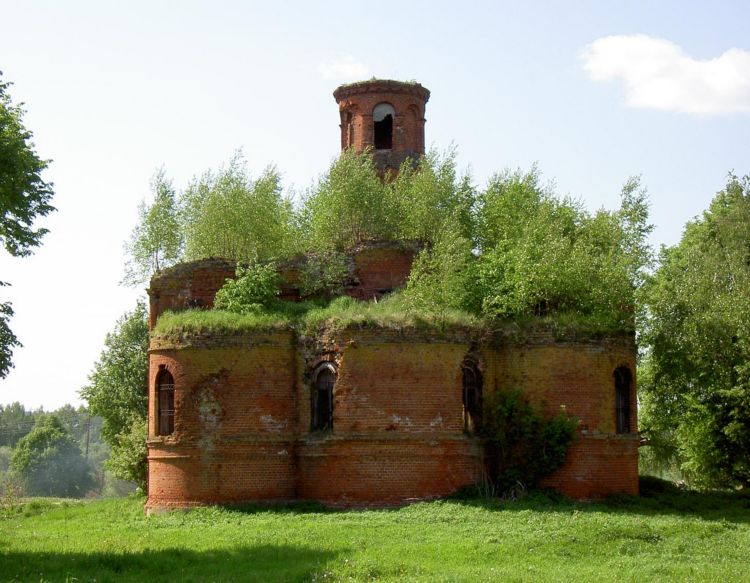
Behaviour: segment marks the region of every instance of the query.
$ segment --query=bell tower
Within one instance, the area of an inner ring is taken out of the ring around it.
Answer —
[[[373,79],[339,86],[332,94],[338,103],[341,119],[341,145],[342,151],[353,147],[357,153],[371,147],[379,172],[397,172],[401,164],[408,158],[416,159],[425,152],[424,126],[425,122],[425,107],[430,95],[430,91],[418,83],[389,80]]]

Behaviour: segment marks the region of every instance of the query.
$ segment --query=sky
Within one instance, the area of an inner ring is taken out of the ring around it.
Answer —
[[[53,409],[66,403],[81,404],[78,394],[102,349],[104,337],[146,291],[120,286],[125,258],[123,246],[136,222],[138,203],[150,195],[149,181],[160,167],[180,190],[195,176],[224,163],[241,147],[253,177],[275,164],[291,196],[299,196],[330,164],[340,149],[338,109],[331,93],[340,84],[373,77],[418,81],[432,91],[426,114],[426,142],[441,151],[455,144],[459,167],[469,169],[478,188],[496,171],[536,166],[559,193],[580,199],[590,210],[618,207],[620,189],[629,176],[639,176],[650,194],[654,246],[677,244],[685,222],[703,212],[730,172],[750,174],[750,2],[641,1],[455,2],[427,1],[333,2],[147,1],[112,2],[0,1],[0,68],[14,102],[25,103],[25,121],[40,157],[53,160],[43,177],[54,183],[56,212],[37,223],[51,230],[32,257],[12,258],[0,252],[0,279],[13,284],[0,290],[0,301],[11,301],[16,314],[10,324],[24,346],[14,353],[15,368],[0,383],[0,405],[19,401],[27,407]]]

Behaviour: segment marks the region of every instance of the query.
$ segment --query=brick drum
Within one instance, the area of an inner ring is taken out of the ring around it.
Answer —
[[[408,159],[416,159],[425,152],[425,108],[430,95],[429,90],[417,83],[407,83],[390,80],[375,79],[341,86],[333,94],[338,104],[341,120],[341,150],[352,148],[358,153],[371,148],[380,172],[396,172],[402,163]],[[378,148],[374,138],[374,109],[380,104],[391,105],[395,114],[393,123],[391,148],[383,149]]]

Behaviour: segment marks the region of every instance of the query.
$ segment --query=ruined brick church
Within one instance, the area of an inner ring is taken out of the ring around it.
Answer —
[[[635,346],[633,336],[626,333],[594,338],[568,333],[562,338],[543,327],[521,335],[498,332],[477,338],[474,332],[457,329],[437,334],[428,331],[354,327],[322,331],[318,337],[305,337],[292,330],[257,331],[228,334],[184,333],[177,338],[152,336],[149,353],[148,486],[147,511],[220,503],[308,500],[343,506],[388,505],[448,495],[461,487],[486,479],[482,446],[474,431],[482,416],[482,396],[499,389],[520,389],[549,415],[563,410],[580,421],[565,464],[542,483],[575,498],[593,498],[615,493],[638,494],[638,435],[636,431]],[[418,83],[374,80],[340,86],[334,93],[341,115],[341,148],[372,149],[381,174],[396,171],[403,161],[424,154],[425,108],[430,92]],[[149,287],[151,328],[163,311],[197,307],[210,308],[217,290],[236,272],[234,262],[211,258],[177,265],[154,276]],[[371,242],[349,250],[350,275],[344,293],[366,302],[405,284],[418,248],[405,243]],[[293,261],[282,270],[284,298],[294,300],[300,295]]]

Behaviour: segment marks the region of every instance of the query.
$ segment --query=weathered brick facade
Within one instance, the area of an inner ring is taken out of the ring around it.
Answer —
[[[317,339],[295,337],[292,332],[257,333],[226,337],[200,337],[171,340],[153,338],[150,354],[151,380],[149,423],[149,508],[185,507],[198,504],[303,499],[319,500],[334,505],[383,505],[441,496],[484,478],[482,447],[476,438],[464,432],[461,365],[468,353],[476,354],[484,374],[484,391],[519,387],[550,414],[562,409],[581,420],[576,440],[563,467],[543,483],[573,497],[590,498],[620,492],[637,494],[637,433],[616,434],[613,370],[623,365],[635,370],[633,339],[613,338],[597,341],[569,339],[556,340],[547,332],[522,342],[494,339],[479,345],[464,332],[432,337],[424,332],[350,329]],[[311,372],[322,361],[334,361],[339,369],[334,391],[332,431],[311,431]],[[169,436],[157,437],[156,376],[163,367],[173,375],[175,386],[175,432]],[[635,392],[629,410],[635,411]]]
[[[317,337],[304,337],[291,330],[230,335],[184,335],[178,338],[153,337],[150,345],[149,412],[149,510],[252,501],[318,500],[333,505],[387,505],[447,495],[460,487],[485,479],[482,445],[467,427],[462,367],[469,357],[481,373],[483,395],[499,390],[519,388],[550,415],[563,410],[581,421],[565,465],[543,483],[573,497],[592,498],[620,492],[638,494],[638,435],[636,430],[635,345],[632,336],[620,335],[596,339],[570,335],[560,338],[548,329],[480,336],[472,332],[348,328],[344,330],[321,330]],[[418,84],[375,81],[340,87],[335,93],[342,115],[342,147],[362,149],[373,143],[373,107],[388,102],[395,111],[391,149],[380,156],[384,169],[424,150],[424,106],[430,93]],[[215,293],[234,272],[235,263],[217,258],[180,265],[156,276],[151,283],[151,326],[165,309],[211,308]],[[406,282],[419,245],[373,242],[349,251],[350,270],[344,293],[361,300],[373,300]],[[174,404],[173,433],[160,436],[159,382],[168,373]],[[304,256],[280,266],[283,298],[300,299],[298,280]],[[628,408],[630,419],[617,419],[615,370],[624,368],[631,374]],[[322,398],[316,375],[321,369],[336,371],[328,405]],[[330,417],[320,421],[321,406]]]
[[[358,152],[371,148],[380,172],[388,171],[395,172],[403,162],[410,158],[416,158],[425,152],[424,128],[425,124],[425,107],[430,95],[429,91],[418,83],[406,83],[389,80],[372,80],[341,86],[334,93],[334,97],[339,105],[341,120],[341,150],[353,148]],[[375,125],[378,114],[377,107],[381,104],[391,107],[393,114],[390,147],[386,148],[376,138]]]

